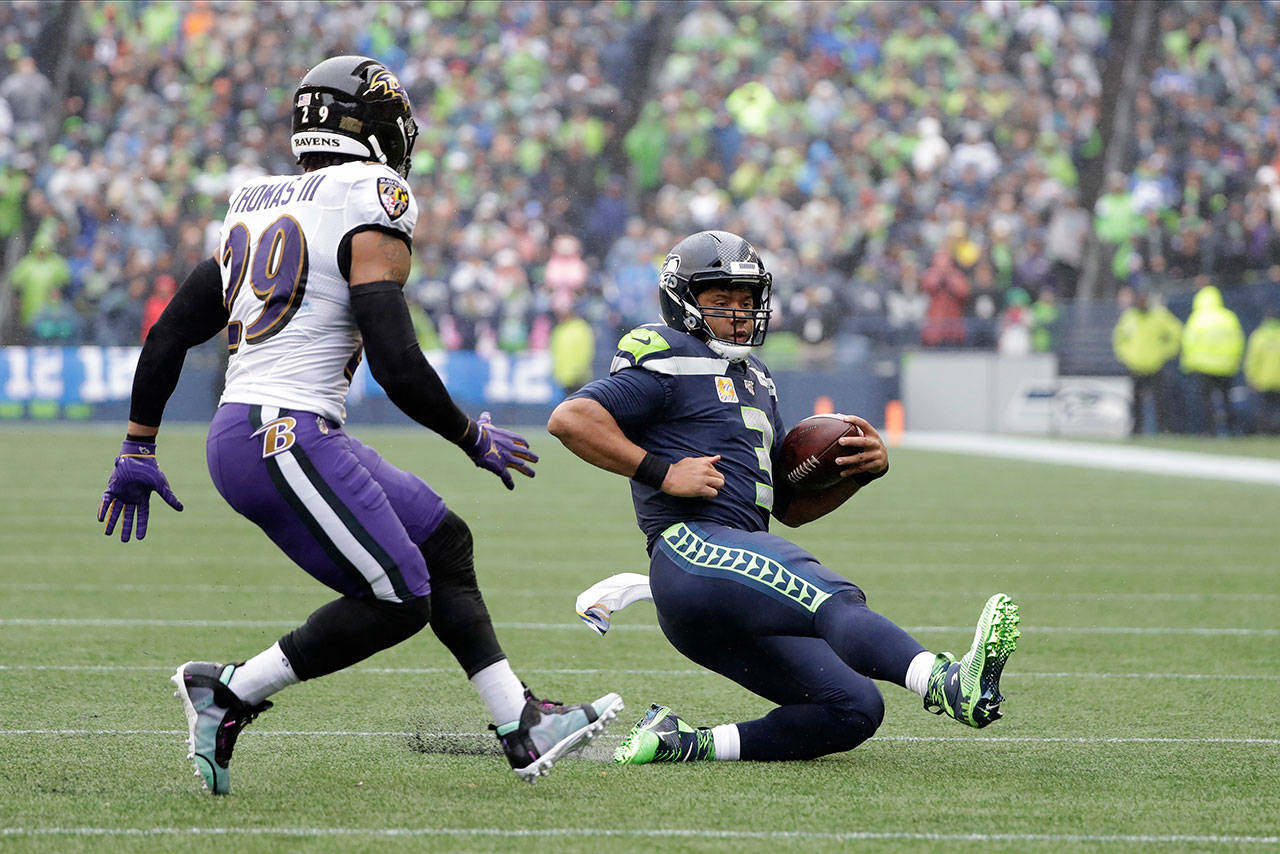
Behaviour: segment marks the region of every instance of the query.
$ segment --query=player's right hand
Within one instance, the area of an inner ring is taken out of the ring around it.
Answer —
[[[720,455],[705,457],[686,457],[671,465],[662,484],[662,492],[679,497],[715,498],[726,481],[714,466],[721,459]]]
[[[132,531],[136,530],[137,540],[145,539],[149,514],[149,501],[152,491],[157,492],[163,500],[177,511],[183,511],[183,506],[174,494],[155,457],[155,443],[127,441],[123,443],[120,455],[116,457],[113,469],[98,509],[98,522],[105,522],[104,534],[111,535],[122,512],[121,541],[128,542]]]
[[[844,455],[835,459],[835,464],[842,467],[840,477],[854,477],[862,486],[887,473],[889,465],[888,452],[884,442],[877,430],[867,420],[855,415],[842,415],[843,420],[860,428],[861,436],[844,436],[837,440],[844,450]]]

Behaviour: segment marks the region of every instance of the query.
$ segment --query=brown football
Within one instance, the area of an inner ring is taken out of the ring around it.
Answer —
[[[784,439],[780,455],[780,478],[798,491],[819,491],[834,485],[840,481],[840,469],[834,462],[835,458],[850,455],[836,440],[846,435],[861,436],[862,432],[858,426],[844,421],[838,414],[819,414],[804,419],[789,431]]]

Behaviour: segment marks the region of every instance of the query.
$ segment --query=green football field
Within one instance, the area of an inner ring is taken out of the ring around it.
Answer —
[[[697,726],[755,718],[770,707],[722,677],[698,670],[666,645],[648,602],[619,613],[606,638],[591,633],[572,612],[575,594],[609,573],[646,570],[624,480],[586,467],[544,434],[533,434],[541,472],[509,493],[455,449],[422,431],[353,428],[394,463],[424,475],[469,522],[476,536],[480,582],[514,668],[541,695],[576,702],[615,689],[628,705],[619,722],[580,757],[565,759],[535,787],[519,782],[498,753],[478,698],[429,631],[348,671],[289,689],[242,736],[234,756],[232,796],[215,799],[202,791],[185,757],[185,720],[167,677],[185,659],[241,660],[271,643],[329,597],[218,497],[205,471],[202,430],[171,426],[162,435],[159,460],[187,510],[179,515],[153,500],[150,534],[142,543],[104,538],[94,514],[121,431],[51,425],[0,430],[5,487],[0,498],[0,850],[330,851],[447,850],[667,851],[1132,850],[1257,851],[1280,845],[1280,488],[896,450],[890,474],[827,519],[787,534],[864,587],[872,607],[906,626],[928,647],[963,653],[987,595],[1006,591],[1022,606],[1022,638],[1003,679],[1006,718],[981,732],[923,712],[919,697],[886,683],[887,718],[876,737],[853,752],[804,763],[614,767],[608,754],[652,700],[668,703]],[[1280,444],[1253,441],[1243,453],[1280,458]]]

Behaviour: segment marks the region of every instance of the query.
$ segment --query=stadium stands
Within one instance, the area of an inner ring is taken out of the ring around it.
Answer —
[[[713,226],[738,231],[758,243],[777,279],[776,345],[827,347],[854,339],[916,345],[940,306],[923,285],[938,250],[948,253],[968,288],[960,331],[940,343],[996,347],[1008,304],[1056,290],[1059,326],[1077,315],[1071,303],[1091,231],[1102,246],[1104,296],[1120,283],[1157,282],[1171,290],[1205,272],[1223,284],[1275,280],[1280,258],[1280,107],[1275,98],[1280,52],[1273,5],[1244,2],[1160,4],[1155,39],[1142,68],[1128,148],[1092,212],[1078,204],[1081,167],[1100,153],[1100,97],[1109,48],[1111,2],[835,3],[359,3],[95,2],[79,4],[10,3],[0,7],[6,53],[0,103],[0,241],[13,248],[3,267],[27,266],[5,289],[3,340],[11,344],[43,340],[31,321],[61,293],[76,327],[44,323],[64,340],[130,344],[133,313],[123,308],[212,252],[227,192],[247,175],[294,169],[288,150],[289,93],[315,57],[347,51],[367,53],[398,69],[423,121],[411,178],[422,205],[409,293],[418,306],[423,341],[453,348],[543,348],[557,307],[567,299],[597,327],[604,347],[622,327],[648,318],[655,257],[681,233]]]

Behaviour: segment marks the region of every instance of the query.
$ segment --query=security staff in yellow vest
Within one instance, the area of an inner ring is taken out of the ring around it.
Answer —
[[[1184,327],[1181,360],[1181,371],[1194,377],[1200,402],[1201,425],[1204,432],[1220,435],[1237,432],[1230,399],[1230,391],[1242,362],[1245,340],[1240,323],[1234,312],[1224,306],[1220,291],[1214,285],[1202,284],[1194,298],[1192,311]]]
[[[588,321],[574,313],[572,305],[561,305],[556,308],[557,322],[550,335],[548,346],[552,362],[552,376],[557,385],[568,395],[576,391],[592,379],[592,363],[595,351],[595,336]]]
[[[1112,342],[1115,356],[1129,371],[1133,385],[1131,430],[1133,434],[1159,432],[1169,428],[1168,396],[1169,382],[1163,369],[1179,351],[1182,328],[1181,322],[1158,301],[1152,300],[1144,288],[1135,289],[1125,286],[1118,295],[1121,304],[1126,305],[1113,331]]]
[[[1267,307],[1262,321],[1249,337],[1244,360],[1245,377],[1249,386],[1259,394],[1260,402],[1256,425],[1256,432],[1280,435],[1280,306],[1273,304]]]

